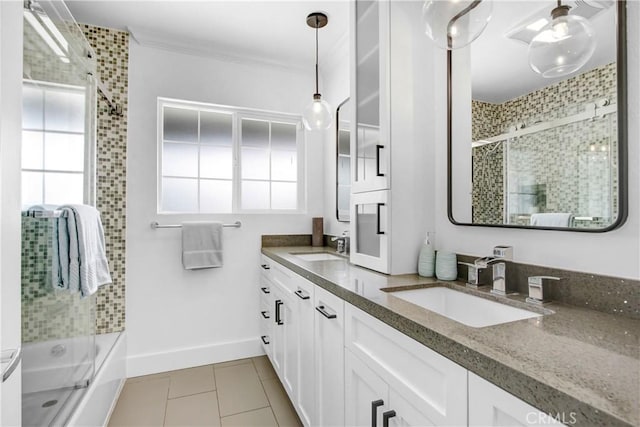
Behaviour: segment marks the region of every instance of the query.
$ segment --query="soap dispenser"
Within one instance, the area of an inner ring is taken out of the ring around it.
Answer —
[[[435,261],[435,252],[433,243],[434,237],[434,233],[431,232],[427,232],[425,241],[421,248],[419,255],[418,266],[418,275],[425,277],[434,277]]]

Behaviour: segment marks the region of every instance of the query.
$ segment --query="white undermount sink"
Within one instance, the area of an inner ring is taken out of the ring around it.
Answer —
[[[540,317],[543,315],[537,313],[503,304],[445,287],[424,288],[391,292],[393,296],[404,300],[437,313],[448,318],[472,327],[485,327],[530,318]]]
[[[323,252],[321,253],[293,253],[291,254],[302,260],[307,261],[327,261],[340,260],[344,260],[345,258],[329,253]]]

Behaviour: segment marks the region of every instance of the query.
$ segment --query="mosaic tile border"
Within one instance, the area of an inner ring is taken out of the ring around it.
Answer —
[[[107,252],[113,283],[101,288],[97,297],[96,325],[98,334],[119,332],[125,329],[125,273],[126,209],[126,166],[128,91],[129,32],[87,25],[81,25],[84,34],[96,53],[98,74],[115,99],[123,108],[123,117],[110,116],[108,104],[101,96],[98,101],[97,140],[97,208],[101,213],[105,234]]]

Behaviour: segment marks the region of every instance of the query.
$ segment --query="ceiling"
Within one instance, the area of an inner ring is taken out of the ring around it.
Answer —
[[[341,44],[347,44],[349,7],[349,2],[345,0],[327,1],[310,0],[280,1],[271,0],[253,1],[244,0],[224,1],[220,0],[198,1],[158,1],[142,0],[136,1],[66,0],[66,4],[78,22],[94,25],[131,31],[133,38],[142,44],[178,49],[193,53],[208,54],[275,64],[302,69],[313,69],[315,51],[315,30],[306,25],[306,18],[309,13],[319,11],[326,13],[330,19],[328,25],[319,30],[320,63]]]
[[[323,11],[329,16],[329,25],[319,30],[320,66],[326,65],[339,49],[346,49],[348,38],[350,0],[203,0],[199,1],[159,0],[65,0],[77,22],[131,31],[133,39],[143,44],[186,52],[271,64],[303,70],[313,70],[315,31],[306,25],[306,17],[310,12]],[[511,0],[494,2],[493,16],[484,32],[471,46],[473,98],[489,102],[503,102],[558,81],[543,78],[532,71],[528,64],[526,44],[506,38],[504,34],[521,21],[545,8],[551,10],[556,1]],[[598,40],[598,46],[592,59],[579,73],[615,60],[615,7],[592,18]],[[578,0],[578,2],[605,2],[609,0]],[[565,0],[569,4],[577,4],[575,0]]]
[[[531,69],[528,62],[528,44],[508,38],[504,35],[523,21],[545,8],[550,11],[555,5],[555,1],[533,1],[513,0],[511,1],[494,1],[492,18],[481,36],[471,44],[471,64],[473,99],[495,103],[501,103],[567,78],[552,79],[544,78]],[[593,17],[590,21],[594,28],[595,37],[597,41],[596,51],[589,62],[573,75],[580,74],[599,66],[616,61],[615,6]],[[574,1],[566,1],[562,4],[578,4]]]

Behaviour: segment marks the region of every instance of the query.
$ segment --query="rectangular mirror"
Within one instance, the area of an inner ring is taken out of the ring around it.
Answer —
[[[350,148],[351,144],[350,131],[350,103],[348,98],[338,106],[336,113],[336,210],[337,220],[341,222],[350,222],[350,217],[351,169]]]
[[[467,47],[448,52],[448,90],[449,218],[454,224],[525,228],[560,229],[575,231],[608,231],[621,225],[626,218],[626,84],[625,1],[567,1],[562,4],[570,7],[569,14],[583,17],[592,25],[596,48],[587,63],[567,76],[547,78],[533,70],[528,53],[531,41],[550,21],[550,11],[558,5],[555,1],[494,1],[492,18],[482,35]],[[551,61],[561,62],[565,57],[553,51]]]

